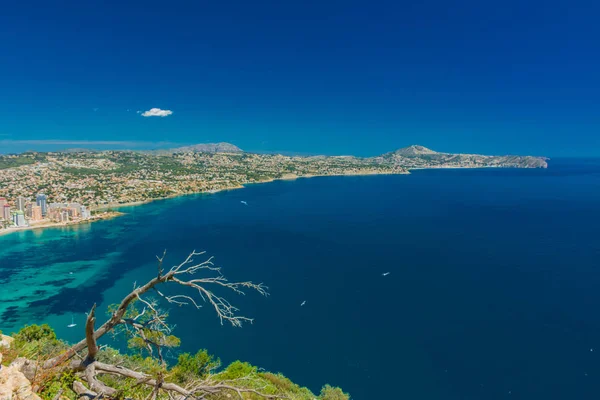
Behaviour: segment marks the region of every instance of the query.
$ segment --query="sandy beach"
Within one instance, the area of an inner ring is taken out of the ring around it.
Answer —
[[[119,216],[124,214],[116,211],[111,211],[109,212],[103,212],[95,215],[87,219],[83,220],[74,221],[68,222],[62,222],[42,221],[28,226],[22,227],[11,227],[4,229],[0,229],[0,236],[16,232],[24,231],[28,230],[41,229],[53,227],[63,227],[95,222],[95,221],[111,219]]]

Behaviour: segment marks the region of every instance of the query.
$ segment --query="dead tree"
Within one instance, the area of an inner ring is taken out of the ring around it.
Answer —
[[[176,384],[164,381],[162,376],[155,377],[119,366],[102,363],[96,360],[98,349],[97,340],[105,334],[113,331],[118,327],[123,327],[144,347],[164,364],[162,352],[164,347],[168,347],[168,340],[171,328],[166,321],[166,314],[159,309],[156,301],[148,300],[142,297],[152,291],[169,303],[181,306],[188,305],[201,309],[203,303],[211,306],[219,318],[222,325],[225,321],[236,327],[241,327],[244,322],[252,322],[252,319],[237,315],[238,310],[224,297],[215,293],[212,289],[218,287],[230,290],[238,294],[244,294],[244,289],[252,289],[265,296],[269,295],[264,284],[256,284],[249,281],[241,282],[230,282],[221,274],[221,270],[213,264],[212,258],[199,262],[194,261],[194,257],[204,255],[194,251],[181,263],[164,272],[163,263],[165,255],[158,257],[158,275],[143,285],[135,287],[113,311],[109,320],[95,330],[96,308],[94,304],[88,315],[85,328],[86,337],[62,354],[45,362],[44,368],[67,367],[78,373],[90,388],[78,383],[74,389],[77,393],[91,398],[100,397],[114,397],[119,393],[96,378],[100,374],[110,374],[135,379],[137,385],[146,385],[152,387],[151,399],[155,399],[161,390],[167,392],[170,398],[200,399],[212,394],[223,392],[231,392],[242,398],[242,393],[253,393],[266,398],[279,398],[280,396],[262,394],[259,390],[236,387],[235,382],[198,381],[193,387],[184,388]],[[156,288],[162,284],[170,284],[193,289],[194,295],[183,294],[167,295]],[[87,348],[87,356],[80,360],[72,358]],[[141,311],[133,308],[137,301],[143,307]],[[198,277],[199,272],[211,275]]]

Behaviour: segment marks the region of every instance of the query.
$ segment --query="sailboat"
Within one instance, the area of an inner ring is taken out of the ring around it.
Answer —
[[[74,318],[72,315],[72,319],[71,324],[67,325],[68,328],[72,328],[78,325],[75,323],[74,322]]]

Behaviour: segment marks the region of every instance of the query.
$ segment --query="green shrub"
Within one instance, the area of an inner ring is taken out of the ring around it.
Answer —
[[[345,393],[338,387],[333,387],[329,385],[325,385],[322,389],[320,394],[319,399],[324,400],[348,400],[350,399],[349,395]]]
[[[278,389],[277,394],[284,394],[288,396],[292,399],[300,399],[313,400],[316,396],[308,389],[300,386],[294,383],[288,378],[281,374],[274,374],[269,372],[265,372],[259,374],[263,379],[273,386]]]
[[[178,383],[182,384],[193,379],[204,378],[208,376],[210,372],[218,368],[221,364],[219,358],[216,359],[205,350],[200,350],[194,355],[186,353],[179,355],[177,364],[171,369],[171,378]]]
[[[251,375],[257,374],[257,368],[246,362],[242,362],[238,360],[233,362],[223,371],[218,374],[218,380],[232,380],[245,377]]]
[[[57,339],[56,334],[48,324],[41,325],[28,325],[23,328],[13,336],[14,340],[11,346],[17,351],[19,356],[31,359],[48,359],[69,348],[67,344]]]
[[[44,383],[40,395],[43,399],[54,399],[58,393],[62,390],[62,395],[64,399],[64,397],[75,398],[75,394],[72,390],[73,384],[76,379],[75,375],[71,370],[66,370],[66,371],[59,373],[55,376],[48,382]]]
[[[194,354],[184,353],[179,355],[177,364],[170,368],[154,357],[144,357],[140,354],[126,354],[109,347],[103,347],[98,353],[96,360],[141,372],[153,377],[164,376],[165,380],[186,387],[195,382],[206,380],[212,382],[222,382],[236,387],[256,390],[267,395],[279,396],[293,400],[347,400],[351,398],[339,388],[326,385],[322,388],[319,396],[315,396],[309,389],[299,386],[283,375],[266,372],[258,372],[258,368],[246,362],[234,361],[219,373],[214,372],[221,364],[220,360],[211,355],[205,350],[201,350]],[[47,324],[26,326],[14,335],[13,345],[5,354],[5,363],[17,357],[25,357],[39,362],[64,352],[69,346],[56,338],[55,333]],[[104,374],[97,377],[103,382],[119,391],[117,399],[131,398],[136,399],[143,399],[151,395],[153,389],[132,379],[108,374]],[[62,398],[75,399],[75,393],[71,390],[75,376],[72,372],[62,371],[53,376],[45,376],[40,384],[42,398],[50,400],[54,398],[62,388]],[[207,395],[207,400],[227,400],[238,396],[234,391]],[[159,339],[169,347],[173,347],[179,344],[179,339],[171,336],[161,336],[154,339]],[[246,392],[242,396],[244,400],[263,400],[264,398],[254,393]],[[141,348],[141,343],[130,342],[130,348]],[[158,400],[168,400],[166,393],[161,393]]]
[[[56,341],[57,339],[56,335],[52,328],[48,324],[37,325],[27,325],[14,335],[15,342],[20,343],[28,343],[38,341]]]

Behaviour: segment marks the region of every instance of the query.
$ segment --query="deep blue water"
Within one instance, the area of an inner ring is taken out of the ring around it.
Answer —
[[[552,160],[547,170],[500,169],[420,171],[404,176],[335,177],[273,182],[217,194],[185,197],[124,209],[127,216],[79,227],[24,232],[0,237],[0,329],[13,330],[30,321],[47,321],[55,326],[60,336],[73,341],[81,337],[85,311],[96,301],[103,307],[120,299],[134,284],[155,274],[154,256],[167,248],[169,265],[178,262],[192,249],[208,251],[231,279],[250,279],[267,283],[271,296],[267,298],[252,294],[231,298],[242,314],[255,318],[255,323],[240,329],[220,325],[211,309],[171,308],[171,319],[186,351],[204,347],[227,362],[238,358],[283,374],[317,392],[324,382],[342,386],[356,399],[596,399],[600,394],[600,160]],[[81,331],[66,328],[73,313]]]

